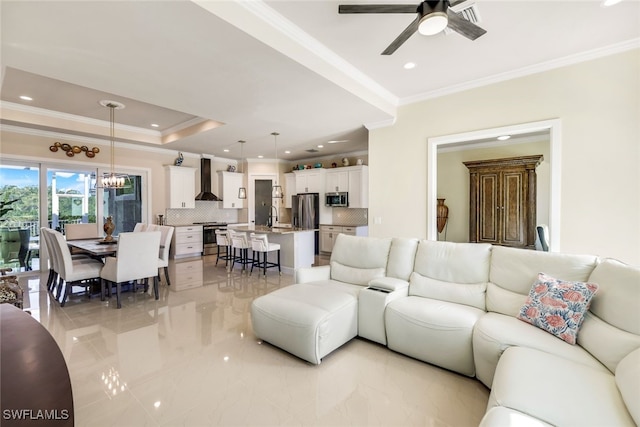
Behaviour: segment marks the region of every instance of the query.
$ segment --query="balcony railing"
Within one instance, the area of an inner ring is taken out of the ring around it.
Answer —
[[[26,220],[6,220],[0,227],[4,229],[29,229],[31,237],[39,236],[40,230],[40,221]],[[71,219],[69,220],[58,220],[58,226],[60,227],[60,231],[64,234],[64,228],[66,224],[75,224],[82,223],[82,219]],[[48,221],[47,227],[52,228],[52,221]]]

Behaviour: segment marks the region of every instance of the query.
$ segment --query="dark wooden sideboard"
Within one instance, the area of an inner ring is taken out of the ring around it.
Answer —
[[[536,168],[543,159],[543,155],[533,155],[498,159],[463,162],[469,170],[470,180],[469,241],[522,248],[535,249],[536,233]]]
[[[74,426],[73,398],[70,378],[65,360],[59,347],[47,330],[27,313],[10,304],[0,304],[0,426]]]

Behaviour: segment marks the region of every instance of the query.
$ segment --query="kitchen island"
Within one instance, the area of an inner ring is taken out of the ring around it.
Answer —
[[[237,226],[229,225],[228,227],[237,231],[260,234],[267,234],[270,242],[280,244],[281,249],[280,260],[282,271],[289,274],[293,274],[296,268],[309,267],[314,264],[315,256],[315,236],[318,229],[304,229],[288,227],[280,227],[276,226],[270,228],[265,226],[245,225]],[[270,262],[276,262],[278,255],[274,252],[269,254],[268,258]]]

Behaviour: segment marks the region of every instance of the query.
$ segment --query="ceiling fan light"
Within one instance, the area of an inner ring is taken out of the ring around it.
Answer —
[[[448,18],[446,13],[442,12],[433,12],[426,15],[421,19],[418,29],[419,33],[423,35],[433,35],[437,34],[441,32],[447,27],[448,23]]]

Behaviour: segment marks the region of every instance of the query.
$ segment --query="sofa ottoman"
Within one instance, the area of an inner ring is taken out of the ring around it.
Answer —
[[[358,304],[357,293],[326,286],[311,284],[297,284],[283,288],[254,300],[251,309],[252,322],[254,331],[258,337],[302,359],[314,364],[320,364],[322,358],[357,335]]]

